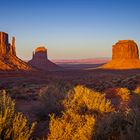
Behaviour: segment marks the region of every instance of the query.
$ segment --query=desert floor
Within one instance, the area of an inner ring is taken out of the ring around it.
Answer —
[[[97,69],[85,70],[81,70],[75,69],[77,70],[68,70],[53,72],[45,72],[41,71],[31,72],[0,72],[0,90],[1,90],[5,89],[10,96],[14,99],[16,100],[16,110],[22,112],[29,118],[32,123],[32,121],[36,121],[38,122],[36,130],[40,130],[39,131],[35,131],[34,136],[40,137],[46,135],[48,132],[49,118],[49,114],[54,113],[58,113],[58,115],[60,110],[55,111],[57,110],[51,106],[51,100],[50,98],[50,102],[46,108],[44,110],[44,102],[41,97],[42,92],[46,90],[46,87],[53,85],[55,87],[61,88],[65,87],[69,89],[77,85],[83,85],[89,88],[102,93],[106,93],[107,98],[111,99],[114,105],[117,105],[117,101],[118,101],[113,95],[113,89],[116,88],[125,87],[133,91],[136,87],[140,86],[140,70],[107,70]],[[53,89],[51,90],[57,90],[55,89],[51,88]],[[111,95],[110,93],[111,90]]]

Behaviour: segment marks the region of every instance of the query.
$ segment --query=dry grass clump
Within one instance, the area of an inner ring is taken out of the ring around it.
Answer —
[[[94,91],[83,86],[77,86],[73,89],[74,90],[70,92],[68,97],[67,98],[64,102],[64,105],[66,110],[70,109],[74,109],[72,110],[81,114],[87,113],[87,112],[91,114],[97,113],[101,114],[103,113],[112,112],[114,111],[114,107],[112,106],[111,101],[106,99],[104,94],[97,92]]]
[[[60,114],[63,109],[63,105],[62,103],[66,96],[67,96],[67,93],[70,89],[71,87],[72,86],[67,83],[62,83],[63,82],[59,83],[55,83],[47,85],[44,87],[40,89],[38,94],[39,96],[39,100],[41,104],[41,107],[40,105],[38,109],[37,107],[36,113],[37,117],[41,120],[43,120],[49,117],[49,114],[53,113],[58,114]]]
[[[83,86],[76,86],[73,90],[69,92],[68,96],[64,101],[64,106],[65,110],[62,115],[63,116],[58,117],[54,117],[54,115],[51,116],[49,128],[50,130],[48,137],[49,140],[57,139],[58,140],[66,139],[69,140],[74,140],[78,139],[85,140],[93,140],[91,139],[98,140],[131,140],[136,139],[134,140],[139,140],[140,136],[140,110],[137,108],[133,108],[133,109],[125,107],[123,111],[120,107],[116,112],[110,101],[105,98],[105,95],[97,92],[95,92]],[[130,92],[127,88],[117,88],[116,91],[117,91],[117,95],[121,97],[122,101],[122,102],[126,102],[129,100]]]
[[[24,117],[22,113],[16,113],[15,110],[15,101],[12,101],[10,97],[6,95],[6,93],[7,92],[3,91],[1,96],[0,97],[0,139],[4,140],[8,139],[13,140],[27,140],[31,138],[31,135],[34,129],[35,125],[35,123],[34,123],[30,126],[28,125],[28,121],[26,117]]]
[[[125,88],[117,88],[116,91],[118,96],[120,96],[121,100],[124,101],[128,101],[130,99],[130,95],[131,93],[129,89]]]
[[[129,109],[124,112],[119,111],[117,112],[111,113],[106,116],[100,120],[96,122],[95,132],[94,139],[97,140],[139,140],[140,136],[140,111],[135,109]]]
[[[13,99],[19,100],[23,100],[28,101],[37,100],[38,98],[37,92],[35,91],[38,91],[40,87],[45,86],[43,85],[39,85],[31,84],[27,85],[24,83],[20,85],[16,85],[9,89],[10,94]]]
[[[104,114],[115,111],[110,101],[106,99],[105,100],[105,95],[100,93],[97,93],[83,86],[76,86],[69,94],[67,98],[66,100],[65,98],[64,105],[65,110],[63,113],[61,117],[57,117],[55,118],[52,114],[50,122],[50,132],[48,138],[49,140],[58,139],[56,140],[61,140],[65,139],[66,140],[76,140],[78,139],[83,140],[88,140],[92,139],[94,135],[94,131],[96,116],[100,116],[97,114]]]
[[[134,91],[135,94],[140,95],[140,86],[137,86],[135,90]]]
[[[74,140],[81,139],[88,140],[92,139],[93,132],[95,123],[95,120],[93,116],[87,115],[83,115],[75,114],[72,112],[67,112],[62,114],[64,115],[60,118],[54,118],[54,116],[51,116],[51,119],[49,127],[50,129],[50,133],[48,137],[48,140],[55,140],[53,139],[62,140]]]

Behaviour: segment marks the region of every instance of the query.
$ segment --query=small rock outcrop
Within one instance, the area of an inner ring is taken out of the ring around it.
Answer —
[[[139,52],[137,44],[132,40],[121,40],[116,43],[116,44],[112,46],[112,60],[106,64],[101,67],[101,68],[112,69],[139,69],[140,67]]]
[[[43,46],[40,47],[36,48],[35,52],[33,52],[33,55],[31,60],[27,62],[29,63],[28,64],[40,70],[49,71],[57,71],[63,69],[57,65],[49,60],[47,54],[47,49]]]
[[[15,70],[32,70],[32,67],[31,67],[26,63],[20,59],[16,56],[15,40],[15,37],[12,37],[12,42],[11,44],[9,43],[8,34],[4,32],[0,32],[0,70],[10,70],[14,71]]]

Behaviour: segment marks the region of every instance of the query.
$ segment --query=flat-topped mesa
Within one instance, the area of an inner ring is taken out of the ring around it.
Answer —
[[[36,59],[46,59],[44,60],[48,59],[47,53],[47,49],[43,46],[42,46],[40,47],[39,47],[35,49],[35,54],[33,51],[33,58]]]
[[[112,51],[112,60],[123,59],[139,59],[139,53],[137,44],[132,40],[122,40],[118,41],[114,46],[113,44]]]
[[[0,32],[0,56],[5,56],[9,54],[12,55],[16,55],[15,46],[15,37],[12,37],[12,44],[10,44],[8,38],[8,34],[4,32]]]
[[[132,40],[121,40],[116,43],[116,44],[112,46],[112,60],[106,64],[102,66],[101,67],[101,68],[110,69],[140,69],[140,67],[139,52],[137,44]]]

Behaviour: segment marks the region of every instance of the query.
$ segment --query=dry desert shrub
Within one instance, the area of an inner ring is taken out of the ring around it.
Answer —
[[[135,94],[140,95],[140,86],[137,86],[135,90],[134,91]]]
[[[66,110],[71,109],[73,109],[73,111],[84,114],[84,113],[88,113],[87,112],[91,114],[98,113],[100,114],[105,113],[112,112],[114,111],[114,107],[112,106],[111,101],[105,98],[105,94],[99,93],[101,92],[96,92],[90,89],[83,86],[79,86],[81,85],[77,86],[69,93],[69,94],[66,100],[64,100],[64,105]]]
[[[139,140],[140,138],[140,111],[135,109],[128,109],[124,112],[120,111],[111,113],[106,116],[100,120],[99,119],[96,123],[95,130],[95,134],[93,139],[96,140]]]
[[[92,139],[93,132],[94,128],[95,120],[93,116],[87,115],[83,115],[75,114],[72,112],[65,112],[61,118],[54,118],[54,116],[51,116],[50,127],[49,125],[50,131],[50,133],[48,137],[48,140],[55,140],[53,139],[62,140],[78,140],[76,139],[84,140],[88,140]]]
[[[94,135],[94,131],[96,116],[98,114],[104,114],[115,111],[110,101],[106,99],[105,100],[105,95],[100,93],[97,93],[83,86],[77,86],[71,91],[70,91],[68,96],[66,100],[65,98],[64,105],[65,110],[63,113],[61,117],[54,117],[54,115],[51,116],[50,124],[49,126],[50,132],[48,136],[48,140],[55,140],[53,139],[62,140],[78,140],[76,139],[85,140],[90,140],[92,139]]]
[[[124,101],[128,101],[130,97],[130,95],[131,93],[129,89],[125,88],[117,88],[116,91],[118,96],[120,96],[121,100]]]
[[[6,93],[7,92],[3,91],[1,96],[0,97],[0,139],[3,140],[27,140],[31,139],[31,135],[34,129],[35,125],[35,123],[34,123],[30,126],[29,126],[27,118],[23,116],[23,114],[19,112],[20,113],[16,113],[15,110],[15,101],[12,101],[10,97],[6,95]]]
[[[27,85],[24,83],[20,85],[16,85],[9,89],[10,95],[13,99],[20,100],[30,101],[33,100],[37,100],[37,96],[38,97],[36,92],[40,86],[40,85],[31,84]],[[42,84],[41,86],[43,86]]]
[[[67,92],[71,89],[71,85],[70,85],[67,83],[61,83],[63,82],[59,83],[50,84],[40,89],[39,94],[38,92],[39,96],[39,99],[41,103],[41,107],[40,105],[38,109],[37,107],[36,113],[37,117],[41,120],[43,120],[47,118],[48,116],[49,118],[49,114],[53,113],[57,114],[61,114],[60,113],[63,109],[63,105],[62,103],[66,96],[67,96]]]

